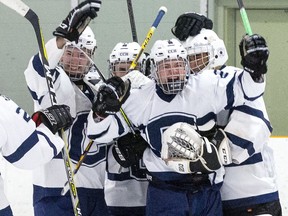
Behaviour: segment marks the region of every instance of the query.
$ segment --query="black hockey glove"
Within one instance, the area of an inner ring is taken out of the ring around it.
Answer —
[[[240,52],[241,58],[241,65],[243,66],[244,70],[250,73],[254,81],[258,81],[262,76],[264,74],[267,72],[267,65],[266,63],[268,59],[269,55],[269,51],[265,40],[261,35],[257,34],[250,35],[252,36],[245,35],[241,41],[239,45]]]
[[[101,1],[99,0],[86,0],[70,11],[68,15],[56,29],[53,33],[54,36],[57,36],[65,38],[72,42],[73,41],[78,42],[79,37],[89,23],[91,19],[93,19],[96,17],[101,5]]]
[[[213,27],[213,21],[203,15],[196,13],[192,12],[188,12],[179,16],[175,24],[175,25],[171,30],[171,31],[180,41],[184,41],[190,36],[194,36],[200,33],[201,29],[203,28],[208,29],[212,29]]]
[[[61,129],[65,129],[71,126],[72,125],[73,119],[71,116],[70,112],[70,108],[66,105],[53,105],[53,106],[46,108],[48,109],[43,109],[36,112],[32,115],[32,117],[33,121],[37,124],[35,125],[38,126],[42,123],[54,134]]]
[[[116,143],[113,147],[112,152],[115,159],[122,167],[126,168],[131,166],[137,164],[142,157],[144,151],[149,145],[142,137],[139,133],[133,134],[134,133],[129,133],[119,138]]]
[[[205,138],[203,138],[205,142],[203,146],[203,152],[201,158],[195,162],[190,162],[189,166],[191,171],[195,171],[205,173],[210,173],[218,169],[223,165],[228,165],[232,163],[232,157],[229,142],[227,137],[225,133],[222,129],[217,129],[212,138],[210,142]]]
[[[92,109],[93,111],[96,115],[104,118],[111,114],[115,114],[120,110],[121,106],[127,99],[130,94],[130,90],[131,84],[129,78],[128,80],[124,82],[120,77],[114,77],[116,76],[109,78],[104,85],[100,86],[97,96],[96,102],[93,105]]]

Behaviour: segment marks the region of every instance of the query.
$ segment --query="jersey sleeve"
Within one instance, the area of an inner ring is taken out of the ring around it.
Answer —
[[[1,108],[0,126],[0,130],[1,138],[3,138],[1,142],[1,148],[2,154],[7,161],[11,163],[17,167],[24,169],[33,169],[50,161],[54,156],[58,155],[62,148],[64,144],[60,137],[56,136],[49,131],[43,124],[36,128],[34,121],[30,117],[25,111],[18,106],[11,100],[0,97]]]
[[[242,69],[230,66],[228,66],[223,69],[224,74],[225,73],[231,73],[236,72],[238,75],[237,80],[238,78],[239,84],[243,92],[245,100],[252,101],[262,96],[265,90],[266,83],[265,78],[263,82],[258,83],[253,80],[250,74],[251,73],[246,72]]]
[[[89,139],[95,140],[99,143],[107,143],[112,141],[113,139],[125,134],[129,131],[127,124],[124,123],[124,119],[122,117],[119,113],[119,112],[115,115],[110,115],[101,121],[96,120],[93,116],[93,111],[90,111],[88,118],[87,134],[88,134]]]
[[[69,78],[64,71],[60,67],[56,66],[60,60],[63,53],[63,50],[57,48],[55,37],[49,41],[46,45],[48,56],[49,65],[51,69],[50,71],[53,81],[54,88],[57,98],[57,104],[65,104],[69,106],[71,111],[71,115],[75,117],[75,110],[72,108],[75,108],[75,95],[73,86]],[[28,88],[33,100],[34,104],[34,111],[51,106],[51,101],[48,87],[43,68],[41,59],[38,53],[30,59],[28,66],[24,73],[26,81]]]
[[[202,94],[205,99],[210,101],[214,101],[214,104],[216,111],[227,110],[237,106],[241,106],[247,101],[253,101],[262,96],[265,88],[265,82],[259,83],[254,82],[249,73],[245,72],[241,69],[233,67],[225,67],[224,69],[218,70],[208,70],[197,76],[191,80],[193,87],[197,86],[198,92]]]
[[[238,164],[242,163],[245,161],[251,163],[257,162],[259,160],[260,152],[262,152],[264,144],[268,144],[267,143],[272,132],[272,127],[269,121],[264,102],[262,97],[252,102],[246,102],[245,105],[236,107],[232,112],[228,123],[225,129],[226,134],[230,141],[233,163]]]

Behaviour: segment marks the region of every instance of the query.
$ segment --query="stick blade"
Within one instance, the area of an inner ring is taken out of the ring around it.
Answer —
[[[20,14],[21,16],[25,17],[25,16],[29,10],[30,9],[25,3],[20,0],[0,0],[1,4],[2,3],[13,10]]]

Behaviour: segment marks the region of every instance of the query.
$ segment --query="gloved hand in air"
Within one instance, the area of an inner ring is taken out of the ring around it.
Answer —
[[[170,30],[180,41],[184,41],[190,36],[194,36],[200,33],[201,29],[203,28],[207,29],[211,29],[213,28],[213,24],[212,20],[211,20],[205,16],[197,13],[192,12],[188,12],[179,16],[176,22],[174,27]]]
[[[269,55],[269,51],[265,40],[261,35],[257,34],[250,35],[252,36],[245,35],[242,39],[239,45],[240,52],[241,58],[241,65],[243,66],[244,70],[250,73],[254,81],[258,82],[267,71],[267,63],[266,65]]]
[[[99,10],[101,5],[101,1],[99,0],[86,0],[70,11],[68,15],[60,24],[53,33],[54,36],[65,38],[70,41],[75,41],[77,44],[79,37],[91,20],[97,17],[97,13]]]

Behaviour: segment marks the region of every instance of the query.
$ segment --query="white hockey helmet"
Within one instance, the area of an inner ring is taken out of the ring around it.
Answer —
[[[189,75],[189,69],[187,61],[187,52],[180,42],[176,39],[172,39],[168,40],[157,40],[151,49],[150,58],[151,75],[155,80],[157,84],[162,90],[166,94],[176,94],[184,89],[187,83]]]
[[[108,60],[109,64],[109,70],[111,75],[121,74],[125,75],[128,71],[133,60],[135,59],[141,48],[141,47],[137,42],[123,43],[121,42],[116,44],[111,53]],[[135,69],[136,69],[143,73],[145,72],[146,58],[145,54],[142,53],[137,62],[137,65]]]
[[[189,64],[190,64],[190,68],[193,73],[198,73],[203,71],[206,69],[213,69],[223,65],[227,62],[228,58],[226,47],[223,41],[217,35],[214,31],[206,29],[202,29],[199,34],[193,37],[188,37],[184,43],[183,41],[183,45],[187,51]]]
[[[95,38],[95,36],[92,30],[89,26],[87,26],[80,36],[78,42],[79,43],[71,42],[67,42],[67,45],[72,44],[72,45],[77,47],[81,49],[86,48],[88,50],[93,51],[93,55],[96,48],[97,42]]]
[[[89,26],[87,26],[80,36],[78,42],[79,43],[71,42],[66,42],[65,49],[64,53],[60,61],[60,65],[62,66],[64,70],[73,82],[74,81],[81,80],[89,71],[91,67],[93,62],[92,62],[94,55],[94,54],[96,47],[96,40],[94,34],[92,30]]]

